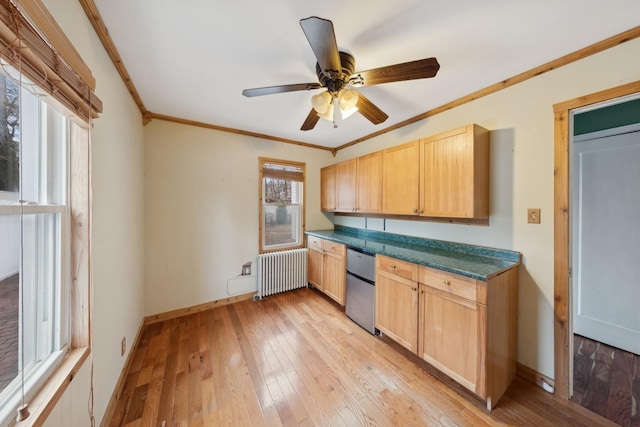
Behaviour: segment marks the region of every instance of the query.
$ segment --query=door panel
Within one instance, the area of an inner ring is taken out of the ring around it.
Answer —
[[[417,283],[379,271],[376,280],[376,327],[382,332],[412,352],[417,353],[418,335],[418,306]]]
[[[468,300],[433,289],[427,286],[420,285],[421,289],[420,299],[421,313],[420,320],[421,334],[419,356],[438,368],[470,390],[476,392],[476,385],[478,378],[478,359],[479,349],[478,338],[480,334],[478,319],[478,304]]]
[[[574,332],[640,355],[640,311],[637,306],[640,299],[640,263],[638,259],[638,243],[640,239],[640,131],[579,141],[574,143],[573,167],[573,289]]]

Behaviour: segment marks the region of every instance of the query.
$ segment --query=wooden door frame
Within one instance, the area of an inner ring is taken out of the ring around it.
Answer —
[[[554,382],[555,394],[568,400],[569,396],[570,360],[570,344],[572,329],[570,323],[571,316],[570,305],[571,286],[570,279],[570,239],[570,210],[569,171],[570,116],[571,110],[616,98],[640,92],[640,80],[620,86],[577,98],[554,105],[554,254],[554,355],[555,377]]]

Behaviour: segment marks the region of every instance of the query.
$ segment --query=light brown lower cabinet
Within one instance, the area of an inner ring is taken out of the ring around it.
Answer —
[[[345,305],[346,291],[346,247],[345,245],[312,236],[308,236],[307,240],[308,254],[308,282],[337,302],[341,305]]]
[[[517,290],[518,270],[517,266],[485,281],[477,280],[383,256],[377,255],[376,310],[376,326],[380,331],[415,353],[420,357],[486,401],[487,407],[491,411],[516,375],[517,327]],[[411,270],[411,279],[402,273]]]
[[[418,353],[418,295],[417,290],[418,286],[417,279],[418,265],[380,255],[376,255],[376,316],[376,328],[389,337],[412,352]]]
[[[322,290],[322,279],[323,257],[323,252],[321,247],[318,249],[308,245],[308,267],[307,271],[308,275],[308,282],[316,288]]]

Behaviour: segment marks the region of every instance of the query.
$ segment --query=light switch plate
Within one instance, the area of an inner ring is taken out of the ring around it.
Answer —
[[[541,210],[538,208],[528,208],[527,213],[528,223],[539,224],[540,224],[540,220]]]

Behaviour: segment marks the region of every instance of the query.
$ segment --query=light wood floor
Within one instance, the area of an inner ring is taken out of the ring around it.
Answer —
[[[613,425],[608,421],[571,402],[559,399],[518,377],[493,411],[488,413],[482,402],[461,388],[444,383],[431,373],[432,368],[386,339],[372,336],[348,319],[336,305],[311,289],[302,289],[256,301],[246,301],[146,326],[143,331],[110,425],[115,426],[323,426],[469,426],[514,425],[548,426]]]

